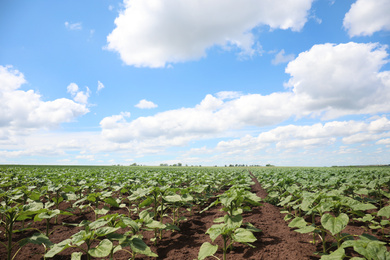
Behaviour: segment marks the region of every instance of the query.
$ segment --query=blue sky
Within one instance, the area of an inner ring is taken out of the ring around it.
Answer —
[[[0,164],[79,164],[86,165],[137,164],[152,165],[181,163],[185,165],[271,164],[289,166],[322,166],[390,163],[390,66],[389,62],[390,26],[390,0],[280,0],[276,1],[250,0],[148,0],[52,1],[4,0],[0,5]]]

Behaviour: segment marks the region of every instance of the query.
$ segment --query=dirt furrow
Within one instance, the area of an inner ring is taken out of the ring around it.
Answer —
[[[279,208],[269,203],[263,202],[261,206],[248,213],[246,220],[250,222],[262,230],[257,246],[256,259],[287,259],[295,260],[300,259],[318,259],[320,258],[312,254],[316,251],[316,247],[310,243],[312,236],[307,234],[300,234],[291,230],[284,218],[283,214],[281,214]],[[267,192],[263,189],[257,179],[252,174],[253,180],[255,183],[252,187],[252,192],[263,199],[267,196]]]

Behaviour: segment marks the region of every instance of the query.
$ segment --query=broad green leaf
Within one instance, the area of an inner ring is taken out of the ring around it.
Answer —
[[[93,235],[92,232],[87,233],[85,230],[82,230],[77,233],[73,235],[72,236],[72,243],[76,244],[80,244],[84,243],[86,239],[88,239]]]
[[[182,201],[182,199],[180,195],[176,194],[174,195],[165,196],[164,199],[165,200],[168,202],[175,203],[173,202],[178,202]]]
[[[379,216],[383,216],[387,218],[390,218],[390,205],[385,207],[384,207],[379,210],[377,215]]]
[[[87,223],[88,226],[92,229],[96,229],[106,225],[110,220],[99,219],[91,223]]]
[[[103,207],[102,209],[95,209],[95,213],[101,215],[105,215],[111,210],[107,207]]]
[[[23,211],[30,211],[32,212],[37,211],[43,209],[43,203],[41,202],[33,202],[35,203],[30,203],[26,205],[23,206]]]
[[[35,233],[30,237],[22,240],[19,244],[21,247],[29,243],[41,245],[42,244],[47,245],[45,246],[49,247],[53,246],[53,244],[49,239],[48,237],[43,234],[39,233]]]
[[[109,255],[113,247],[113,243],[109,240],[107,239],[105,239],[101,241],[98,246],[89,250],[88,252],[91,256],[96,257],[105,257]]]
[[[243,228],[239,228],[235,230],[233,237],[234,241],[244,243],[249,243],[253,242],[257,240],[256,238],[251,231],[248,230]]]
[[[218,249],[218,245],[213,245],[208,242],[204,242],[201,247],[198,254],[198,260],[202,260],[209,256],[211,256],[215,254]]]
[[[129,227],[130,227],[136,231],[134,232],[138,232],[139,231],[139,227],[138,225],[135,221],[130,218],[126,217],[125,217],[121,219],[124,224]]]
[[[212,241],[213,242],[217,237],[223,233],[226,226],[226,224],[213,224],[206,232],[206,234],[209,234],[210,238]]]
[[[242,215],[238,214],[238,215],[231,216],[227,214],[224,217],[224,222],[225,222],[227,226],[225,227],[228,229],[235,229],[240,227],[242,223],[243,219]]]
[[[321,258],[321,260],[343,260],[346,255],[345,254],[345,250],[342,248],[340,248],[328,255],[323,255]]]
[[[252,224],[248,222],[244,224],[247,226],[246,229],[251,231],[252,232],[261,232],[261,230],[257,228]]]
[[[118,209],[119,205],[118,202],[113,198],[111,197],[107,197],[109,198],[105,198],[104,201],[105,202],[112,206],[113,207],[117,207]]]
[[[151,251],[150,247],[148,247],[142,239],[135,237],[133,237],[130,242],[130,246],[133,252],[141,254],[152,257],[158,257],[158,255]]]
[[[153,221],[145,225],[149,228],[154,229],[163,229],[167,226],[166,225],[158,221],[153,220]]]
[[[167,223],[165,229],[166,230],[173,230],[180,231],[180,228],[177,226],[170,223]]]
[[[223,223],[225,219],[225,217],[218,217],[220,218],[216,218],[212,221],[215,223]]]
[[[50,219],[60,214],[60,210],[58,209],[54,209],[56,210],[47,210],[39,214],[38,217],[40,219]]]
[[[98,236],[104,236],[114,232],[118,230],[119,229],[121,228],[119,227],[103,227],[96,229],[95,234]]]
[[[351,208],[355,211],[359,211],[360,210],[362,211],[374,209],[378,208],[374,205],[369,203],[363,203],[349,197],[343,197],[341,200],[341,202],[345,205],[349,206]]]
[[[293,199],[292,195],[290,195],[288,196],[281,201],[278,205],[279,206],[283,206],[291,201],[292,197]]]
[[[305,221],[303,217],[298,217],[294,218],[289,224],[288,227],[292,228],[296,227],[297,228],[302,228],[306,226],[307,226],[308,223]]]
[[[355,251],[370,260],[386,260],[390,259],[390,254],[387,250],[386,246],[385,245],[386,243],[376,240],[372,240],[365,238],[363,238],[359,240],[352,240],[346,241],[342,244],[342,248],[351,247],[353,247]]]
[[[54,257],[54,256],[67,248],[69,248],[72,241],[71,239],[67,239],[59,243],[54,245],[45,255],[45,257]]]
[[[315,229],[315,227],[313,226],[307,226],[294,230],[295,231],[299,233],[300,233],[304,234],[313,232]]]
[[[385,245],[374,242],[372,242],[368,244],[366,248],[367,255],[363,255],[369,259],[380,260],[389,260],[390,258],[390,252],[387,251],[387,249]]]
[[[81,258],[83,254],[82,252],[73,252],[71,255],[71,260],[81,260]]]
[[[331,232],[332,235],[334,235],[341,232],[347,225],[349,221],[349,217],[344,213],[341,213],[338,217],[334,217],[328,213],[326,214],[324,214],[321,219],[321,223],[324,228]]]

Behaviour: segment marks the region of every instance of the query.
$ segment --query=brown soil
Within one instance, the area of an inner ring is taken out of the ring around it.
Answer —
[[[243,213],[244,222],[250,222],[256,227],[262,230],[262,232],[254,233],[257,239],[253,244],[255,248],[240,244],[234,244],[233,250],[228,253],[227,259],[243,259],[270,260],[277,259],[290,260],[319,259],[320,257],[313,254],[321,248],[319,244],[315,245],[309,243],[313,236],[306,234],[300,234],[290,229],[279,208],[263,201],[262,206],[254,207],[252,211]],[[157,246],[154,246],[150,239],[154,236],[153,232],[144,232],[144,241],[151,247],[152,251],[158,254],[159,258],[145,257],[140,255],[135,259],[170,259],[191,260],[197,258],[199,249],[203,242],[207,241],[213,244],[219,244],[219,249],[216,256],[222,260],[222,241],[219,237],[212,243],[209,237],[205,233],[210,226],[214,224],[212,220],[225,214],[217,207],[215,207],[201,214],[197,213],[186,213],[187,220],[180,224],[180,232],[165,231],[163,234],[163,239],[158,241]],[[51,224],[52,233],[49,237],[53,243],[57,243],[67,238],[79,231],[79,228],[68,226]],[[15,260],[24,260],[28,259],[39,260],[43,259],[44,246],[29,244],[20,251],[15,258]],[[94,220],[94,212],[89,213],[78,213],[73,216],[59,216],[59,223],[79,223],[84,219]],[[256,183],[252,187],[252,192],[256,193],[260,198],[265,198],[267,194],[255,178],[252,180]],[[70,256],[74,249],[67,249],[52,258],[58,260],[62,259],[71,260]],[[114,259],[120,260],[129,259],[131,255],[123,251],[119,251],[114,255]],[[32,226],[44,232],[45,228],[45,221],[40,222],[32,222]],[[34,231],[23,235],[19,233],[14,234],[14,242],[24,237],[32,235]],[[0,248],[0,259],[6,259],[6,253],[5,249],[2,245]],[[69,208],[69,204],[63,203],[59,206],[63,209]],[[117,208],[114,212],[125,214],[125,210]],[[4,243],[3,232],[0,241]],[[84,254],[83,259],[87,259]],[[210,257],[207,259],[216,259]],[[12,252],[16,252],[16,248]]]

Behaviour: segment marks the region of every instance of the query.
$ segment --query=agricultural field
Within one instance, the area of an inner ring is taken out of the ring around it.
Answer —
[[[0,259],[120,259],[324,259],[390,259],[389,243],[390,231],[390,171],[390,167],[296,168],[262,167],[116,167],[14,166],[0,166]]]

